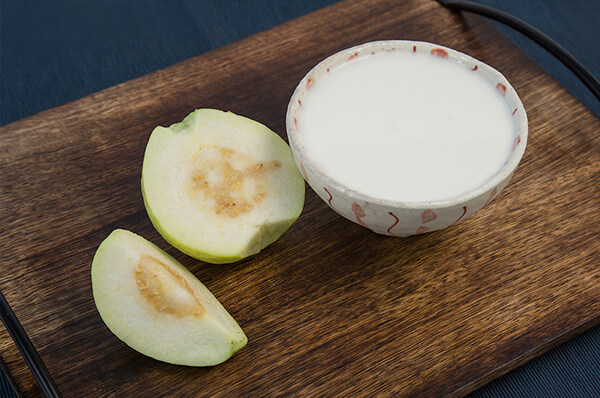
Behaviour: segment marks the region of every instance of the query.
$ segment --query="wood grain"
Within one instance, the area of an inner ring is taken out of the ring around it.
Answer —
[[[433,1],[348,0],[209,53],[2,127],[1,132],[1,195],[0,287],[65,396],[277,396],[424,396],[463,395],[600,321],[600,306],[600,210],[600,121],[486,22],[478,17],[450,13]],[[265,123],[285,138],[284,112],[295,85],[314,64],[337,50],[375,39],[404,39],[432,41],[467,53],[503,71],[521,96],[530,120],[530,138],[526,154],[510,185],[490,206],[465,221],[439,232],[403,239],[379,236],[336,215],[308,187],[304,214],[281,239],[257,255],[236,264],[221,266],[204,264],[179,253],[162,240],[148,220],[142,202],[139,182],[144,148],[152,128],[177,122],[195,108],[206,107],[227,109]],[[95,308],[91,294],[90,263],[98,244],[116,227],[129,229],[151,240],[175,256],[212,290],[245,330],[250,343],[226,363],[213,368],[178,367],[151,360],[128,348],[106,329]],[[24,392],[31,391],[30,379],[22,372],[15,374]]]

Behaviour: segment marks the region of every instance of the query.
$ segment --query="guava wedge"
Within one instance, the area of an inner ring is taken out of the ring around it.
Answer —
[[[93,295],[95,303],[103,321],[116,336],[136,351],[158,360],[174,364],[193,366],[210,366],[222,363],[247,344],[247,338],[238,324],[204,285],[178,261],[144,238],[126,230],[116,229],[100,245],[93,259],[91,271]]]
[[[146,209],[152,223],[165,240],[181,251],[195,258],[212,263],[225,263],[234,262],[256,253],[278,239],[300,215],[304,202],[304,180],[295,166],[289,146],[275,133],[260,123],[232,113],[211,109],[200,109],[191,113],[180,123],[154,129],[147,144],[142,168],[142,192]]]

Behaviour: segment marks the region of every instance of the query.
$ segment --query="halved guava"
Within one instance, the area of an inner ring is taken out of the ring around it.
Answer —
[[[226,263],[236,261],[256,253],[279,238],[300,215],[304,202],[304,180],[295,166],[289,146],[275,133],[260,123],[230,112],[210,109],[200,109],[191,113],[182,121],[167,128],[158,127],[152,132],[145,152],[142,174],[142,193],[149,217],[156,229],[170,244],[194,258],[213,263]]]
[[[210,366],[218,364],[226,360],[247,343],[247,338],[238,324],[204,285],[180,263],[149,241],[129,231],[116,229],[100,245],[93,259],[91,273],[94,300],[103,321],[114,334],[132,348],[143,354],[168,363],[192,366]]]

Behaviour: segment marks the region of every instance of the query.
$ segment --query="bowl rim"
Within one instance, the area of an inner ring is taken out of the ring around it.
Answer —
[[[366,42],[337,52],[324,59],[312,68],[297,85],[289,101],[286,114],[286,125],[287,135],[294,158],[298,158],[303,167],[336,190],[361,201],[373,203],[392,208],[425,209],[435,209],[459,206],[488,192],[501,185],[505,179],[509,179],[522,159],[527,145],[528,135],[528,121],[525,109],[516,91],[503,74],[484,62],[454,49],[430,42],[406,40],[381,40]],[[384,199],[369,195],[343,184],[321,171],[317,164],[308,155],[301,144],[295,118],[299,107],[298,100],[305,92],[309,81],[314,75],[330,66],[340,59],[348,59],[366,50],[372,53],[405,51],[425,53],[430,53],[434,49],[445,49],[448,59],[461,64],[476,66],[484,72],[484,78],[493,82],[501,83],[506,88],[505,95],[505,102],[510,97],[517,109],[523,110],[514,114],[515,120],[515,135],[519,139],[503,167],[495,174],[477,187],[459,196],[441,200],[423,201],[408,201]],[[494,82],[488,75],[495,77]],[[311,184],[305,176],[307,183]]]

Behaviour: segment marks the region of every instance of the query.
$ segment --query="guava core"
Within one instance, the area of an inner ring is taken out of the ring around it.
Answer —
[[[247,343],[247,338],[237,323],[205,286],[180,263],[149,241],[129,231],[116,229],[100,245],[94,257],[91,270],[93,295],[95,303],[103,321],[116,336],[132,348],[143,354],[167,363],[192,366],[210,366],[218,364],[226,360]]]
[[[226,263],[236,261],[256,253],[279,238],[300,215],[304,202],[304,180],[295,166],[289,146],[276,134],[262,124],[230,112],[210,109],[200,109],[193,112],[182,121],[167,128],[157,127],[150,136],[145,153],[142,174],[142,193],[149,217],[156,229],[170,244],[194,258],[213,263]]]

